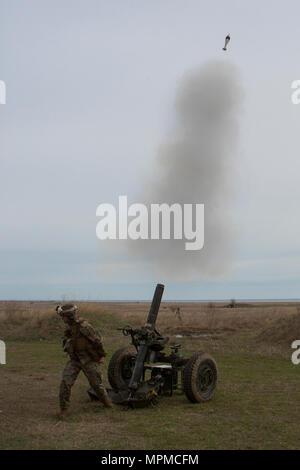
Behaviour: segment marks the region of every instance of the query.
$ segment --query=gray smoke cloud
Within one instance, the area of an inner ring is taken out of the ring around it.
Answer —
[[[160,147],[151,172],[145,179],[141,178],[142,190],[135,201],[128,201],[129,205],[133,202],[144,203],[147,207],[150,215],[150,204],[205,204],[205,234],[204,247],[198,251],[185,251],[185,240],[140,240],[106,241],[106,255],[111,254],[116,261],[116,266],[126,260],[126,252],[145,270],[161,280],[193,280],[214,278],[222,275],[228,271],[232,264],[237,243],[236,223],[232,209],[232,202],[235,192],[235,171],[237,156],[238,122],[243,93],[240,84],[239,72],[233,64],[222,62],[208,62],[198,69],[187,73],[179,86],[175,102],[175,123],[166,141]],[[103,274],[108,275],[107,265],[103,265]],[[116,271],[111,263],[111,274]],[[150,217],[148,221],[150,228]]]
[[[161,146],[157,156],[155,168],[152,174],[143,185],[147,190],[141,194],[138,200],[148,204],[155,203],[194,203],[203,203],[205,207],[205,240],[203,249],[199,251],[184,251],[184,240],[153,240],[128,242],[132,253],[149,261],[150,265],[160,277],[164,275],[172,279],[203,278],[220,276],[230,269],[232,262],[237,239],[237,234],[234,228],[235,222],[232,207],[235,185],[235,174],[239,111],[243,95],[240,84],[239,72],[234,65],[223,62],[209,62],[197,70],[187,73],[178,89],[175,106],[176,118],[175,128],[167,142]]]

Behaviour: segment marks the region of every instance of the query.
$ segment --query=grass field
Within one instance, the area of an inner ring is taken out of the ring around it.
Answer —
[[[170,344],[182,343],[186,357],[199,350],[203,350],[215,356],[219,371],[219,380],[215,396],[209,403],[195,405],[187,401],[185,395],[177,394],[170,398],[163,397],[156,408],[128,410],[118,407],[113,410],[104,409],[99,403],[90,402],[86,392],[88,385],[84,376],[80,375],[72,391],[71,416],[62,422],[57,420],[58,404],[58,391],[62,370],[67,359],[61,351],[60,340],[64,327],[61,321],[53,315],[54,303],[9,303],[1,302],[0,307],[0,338],[5,340],[7,349],[7,364],[0,366],[0,449],[254,449],[299,449],[300,395],[300,367],[291,363],[291,341],[300,338],[300,313],[298,304],[255,304],[239,305],[233,309],[224,308],[224,304],[208,304],[192,303],[186,304],[162,303],[158,323],[159,330],[170,337]],[[113,352],[129,342],[116,328],[128,324],[139,326],[144,323],[149,305],[145,303],[90,303],[81,305],[83,315],[102,331],[108,356],[103,367],[105,379],[108,362]],[[176,306],[180,306],[180,318],[174,314]]]

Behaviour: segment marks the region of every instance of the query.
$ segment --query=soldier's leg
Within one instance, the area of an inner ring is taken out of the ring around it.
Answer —
[[[67,410],[69,408],[71,392],[71,388],[75,382],[78,375],[81,369],[80,363],[74,360],[70,360],[66,365],[63,372],[62,379],[60,386],[59,398],[61,411]]]
[[[111,408],[114,406],[108,396],[107,392],[103,384],[102,372],[99,363],[94,361],[90,361],[83,366],[82,365],[82,369],[88,380],[90,385],[96,393],[99,399],[106,407]]]

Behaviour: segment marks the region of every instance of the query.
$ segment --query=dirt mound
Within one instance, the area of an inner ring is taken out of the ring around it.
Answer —
[[[0,317],[0,331],[1,339],[24,339],[28,340],[35,339],[47,340],[61,334],[62,330],[59,319],[51,305],[51,307],[40,304],[33,305],[20,302],[8,302],[1,306]]]
[[[14,302],[0,302],[0,340],[14,339],[21,340],[56,340],[62,337],[65,327],[60,317],[56,314],[55,307],[57,304],[53,302]],[[105,335],[107,331],[111,332],[111,328],[116,328],[119,324],[119,320],[108,312],[98,303],[83,303],[77,303],[79,310],[79,316],[85,318],[89,321]]]
[[[295,313],[295,314],[288,316],[285,318],[280,318],[275,321],[275,320],[267,327],[263,329],[257,337],[258,342],[263,342],[281,345],[285,345],[289,347],[293,341],[300,338],[300,313]]]

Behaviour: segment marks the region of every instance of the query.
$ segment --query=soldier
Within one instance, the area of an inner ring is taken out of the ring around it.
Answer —
[[[181,322],[182,322],[181,311],[180,312],[180,307],[177,307],[175,313],[175,317]]]
[[[92,325],[82,318],[78,318],[77,312],[78,310],[77,306],[72,304],[67,304],[55,307],[57,312],[61,317],[67,326],[65,332],[63,342],[63,350],[69,354],[70,359],[64,369],[61,383],[59,396],[60,402],[60,412],[59,417],[62,419],[67,416],[70,402],[71,388],[75,382],[78,375],[81,370],[83,371],[88,380],[90,385],[96,393],[100,401],[108,408],[113,408],[113,404],[109,398],[105,388],[103,384],[100,366],[104,361],[105,352],[103,347],[101,335],[94,329]]]

